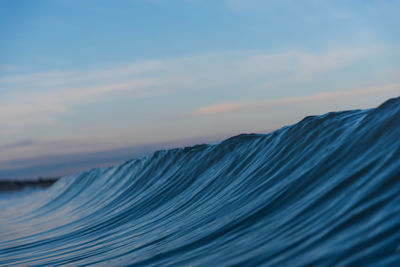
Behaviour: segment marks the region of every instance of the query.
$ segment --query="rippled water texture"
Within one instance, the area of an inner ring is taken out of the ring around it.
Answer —
[[[400,97],[388,101],[374,109],[330,113],[320,116],[307,117],[298,123],[264,135],[253,134],[237,136],[213,145],[203,145],[157,152],[145,158],[129,161],[117,167],[92,170],[61,179],[49,189],[6,201],[0,201],[0,266],[23,265],[31,266],[80,265],[112,266],[137,265],[199,265],[208,266],[237,264],[275,266],[284,264],[288,266],[319,265],[357,266],[366,265],[400,266]]]

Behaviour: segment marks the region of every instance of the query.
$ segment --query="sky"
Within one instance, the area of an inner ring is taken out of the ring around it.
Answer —
[[[2,0],[0,4],[0,179],[22,179],[44,176],[68,175],[87,168],[110,165],[147,154],[154,150],[201,143],[210,143],[241,133],[266,133],[286,125],[295,123],[304,117],[338,110],[368,108],[376,106],[389,98],[400,96],[400,1],[380,0],[328,1],[308,0],[133,0],[127,1],[77,0],[25,1]]]

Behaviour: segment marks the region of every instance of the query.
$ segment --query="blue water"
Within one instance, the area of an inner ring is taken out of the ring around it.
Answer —
[[[0,201],[0,266],[26,266],[88,265],[103,266],[172,266],[177,265],[206,266],[225,265],[302,266],[400,266],[400,97],[388,101],[374,109],[338,112],[308,117],[298,123],[278,130],[266,135],[257,134],[239,135],[217,144],[196,146],[157,152],[144,158],[129,161],[119,166],[88,171],[62,179],[46,191],[39,191],[6,201]]]

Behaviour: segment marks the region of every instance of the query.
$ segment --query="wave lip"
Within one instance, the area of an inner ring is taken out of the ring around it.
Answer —
[[[46,191],[29,195],[12,203],[0,202],[0,266],[23,265],[27,266],[86,265],[138,266],[143,265],[257,265],[274,266],[284,264],[289,266],[318,265],[382,265],[387,266],[400,264],[400,98],[394,98],[373,109],[337,112],[307,117],[298,123],[267,134],[245,134],[230,138],[220,143],[160,151],[146,157],[129,161],[119,166],[92,170],[61,179]]]

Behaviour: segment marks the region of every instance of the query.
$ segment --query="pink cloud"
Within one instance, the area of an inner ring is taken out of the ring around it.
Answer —
[[[195,110],[191,115],[199,116],[204,115],[210,115],[233,112],[247,110],[277,106],[291,104],[313,102],[338,100],[347,98],[352,97],[364,97],[364,96],[387,92],[388,93],[400,94],[400,84],[392,84],[390,85],[378,86],[361,89],[356,89],[345,91],[341,91],[322,93],[317,94],[308,96],[299,96],[293,97],[274,100],[249,101],[237,102],[226,102],[219,104],[202,107]]]

